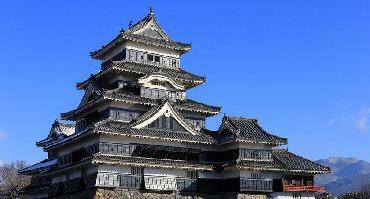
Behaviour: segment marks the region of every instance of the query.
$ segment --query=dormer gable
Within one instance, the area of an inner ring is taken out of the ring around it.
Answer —
[[[92,77],[88,84],[88,85],[85,90],[85,93],[79,105],[79,107],[81,107],[102,95],[102,89],[98,86],[96,81],[94,77]]]
[[[164,75],[159,72],[156,74],[147,75],[139,79],[138,80],[139,85],[146,87],[155,88],[159,88],[168,90],[183,91],[185,90],[185,87],[183,85],[169,77]]]
[[[196,129],[182,117],[180,113],[179,113],[174,109],[169,101],[164,101],[161,105],[154,107],[153,108],[137,118],[132,122],[131,127],[134,128],[138,129],[152,127],[154,122],[158,121],[160,118],[164,120],[166,119],[167,121],[171,122],[171,120],[177,122],[173,124],[175,124],[182,128],[187,132],[188,132],[193,135],[198,135],[199,133],[197,129]],[[160,125],[157,127],[164,127],[164,125]]]

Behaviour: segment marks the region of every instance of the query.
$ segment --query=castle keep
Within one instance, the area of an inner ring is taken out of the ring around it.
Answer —
[[[32,184],[22,191],[29,198],[220,198],[314,198],[315,194],[326,191],[321,187],[314,186],[314,175],[328,173],[330,169],[294,154],[285,149],[277,149],[288,144],[287,139],[266,132],[259,124],[257,120],[230,116],[224,116],[217,132],[208,130],[205,125],[206,119],[220,113],[220,107],[205,104],[188,98],[187,91],[205,82],[205,78],[186,71],[181,63],[181,56],[191,50],[191,45],[175,41],[161,28],[152,9],[149,14],[139,22],[122,31],[111,41],[100,49],[91,53],[91,57],[101,61],[101,70],[87,79],[77,84],[77,88],[85,93],[76,109],[61,114],[61,119],[54,122],[47,137],[35,144],[49,154],[46,159],[19,172],[32,176]]]

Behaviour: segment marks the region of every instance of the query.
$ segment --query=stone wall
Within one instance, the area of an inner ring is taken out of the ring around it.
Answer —
[[[96,189],[93,189],[78,193],[67,195],[57,197],[57,199],[112,199],[269,199],[268,195],[249,194],[233,193],[216,194],[194,193],[187,193],[189,194],[174,192],[160,192],[148,191],[132,190],[116,188],[113,189],[109,188],[100,188]]]

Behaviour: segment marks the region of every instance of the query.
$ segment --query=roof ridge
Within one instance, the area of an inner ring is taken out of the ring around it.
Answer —
[[[225,115],[224,117],[237,120],[241,120],[246,121],[244,120],[249,121],[254,121],[258,122],[258,119],[256,118],[246,118],[239,116],[231,116]]]

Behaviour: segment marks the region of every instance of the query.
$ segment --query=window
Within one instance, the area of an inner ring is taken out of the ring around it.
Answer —
[[[165,87],[165,83],[163,82],[156,81],[152,81],[151,84],[154,85],[158,86]]]
[[[163,116],[162,117],[162,128],[167,128],[167,118]]]
[[[250,177],[253,179],[257,179],[261,178],[261,177],[260,173],[251,173]]]
[[[154,60],[153,55],[149,54],[147,56],[147,60],[153,62]]]
[[[144,173],[144,168],[138,167],[132,167],[131,170],[131,174],[134,175],[143,175]]]
[[[301,198],[301,194],[293,194],[293,198],[299,198],[300,199]]]
[[[187,178],[194,179],[200,178],[199,177],[199,173],[196,171],[187,171]]]
[[[160,61],[160,57],[158,56],[154,56],[155,60],[154,58],[155,62],[159,63]]]
[[[176,64],[176,60],[174,58],[172,61],[172,66],[174,67],[178,66]]]

